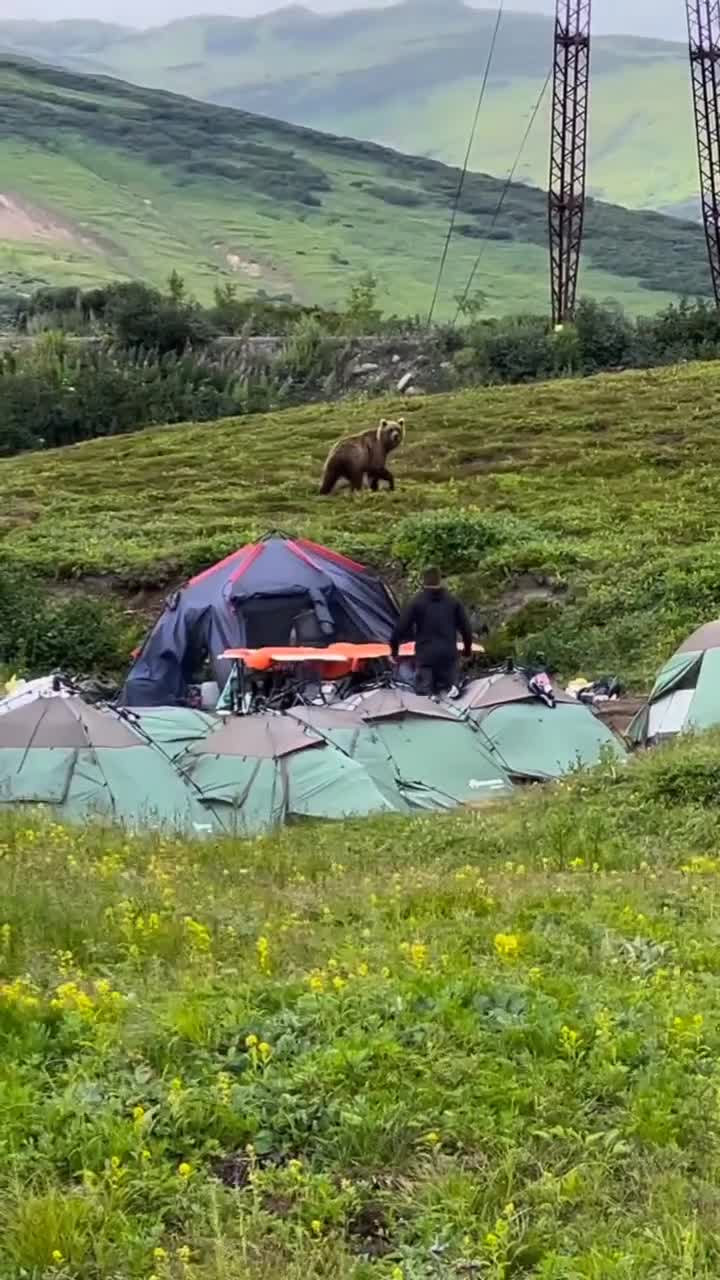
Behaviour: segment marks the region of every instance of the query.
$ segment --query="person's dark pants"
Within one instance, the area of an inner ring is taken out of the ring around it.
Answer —
[[[423,664],[418,667],[416,672],[415,689],[418,694],[424,696],[438,696],[451,690],[457,684],[457,663],[455,659],[434,661],[431,665]]]

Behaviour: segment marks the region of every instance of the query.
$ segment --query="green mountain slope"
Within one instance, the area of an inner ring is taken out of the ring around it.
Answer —
[[[0,23],[0,46],[77,69],[119,76],[131,81],[261,113],[308,126],[375,140],[403,151],[455,163],[461,158],[496,15],[495,9],[469,9],[459,0],[408,0],[392,7],[321,16],[296,6],[254,19],[194,18],[138,33],[96,23]],[[591,188],[597,196],[635,207],[674,209],[694,206],[697,178],[686,46],[657,40],[607,36],[594,39],[591,126]],[[508,171],[551,61],[552,22],[541,14],[504,14],[472,166],[500,176]],[[548,94],[517,176],[541,186],[547,181]]]
[[[646,682],[684,636],[720,611],[720,534],[717,529],[719,362],[655,370],[418,398],[406,404],[407,439],[394,464],[396,492],[319,498],[318,483],[324,457],[337,436],[403,411],[398,396],[375,403],[324,404],[253,417],[156,429],[0,460],[0,567],[37,572],[52,581],[68,579],[84,590],[143,610],[138,584],[160,590],[149,599],[151,614],[168,587],[275,526],[316,539],[363,560],[414,576],[426,563],[438,560],[489,625],[511,616],[511,629],[488,640],[505,657],[515,641],[541,651],[566,674],[616,672],[631,686]],[[127,616],[123,616],[119,652],[107,655],[121,667],[127,654]]]
[[[7,58],[0,61],[0,278],[7,286],[65,279],[76,281],[124,275],[160,282],[176,267],[200,296],[207,296],[220,276],[232,276],[248,292],[263,288],[321,302],[335,303],[363,270],[373,269],[384,283],[386,309],[406,314],[427,309],[458,171],[432,161],[405,156],[365,143],[319,134],[236,111]],[[546,198],[540,190],[517,184],[510,189],[500,220],[493,222],[502,182],[473,173],[465,185],[439,313],[448,316],[479,252],[483,255],[477,281],[494,311],[547,306]],[[582,290],[615,298],[635,309],[655,309],[673,294],[707,292],[708,278],[702,230],[693,224],[596,203],[589,210]]]

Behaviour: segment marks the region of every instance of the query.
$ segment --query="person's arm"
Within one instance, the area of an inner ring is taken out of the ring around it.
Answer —
[[[456,604],[456,628],[462,639],[464,646],[465,657],[469,658],[472,654],[472,629],[468,615],[461,601],[457,599]]]
[[[390,642],[392,658],[397,658],[400,645],[413,637],[415,626],[415,616],[416,602],[412,599],[401,612],[393,630]]]

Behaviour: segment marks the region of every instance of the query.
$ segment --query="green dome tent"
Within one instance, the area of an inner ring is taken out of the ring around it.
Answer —
[[[421,810],[438,811],[497,797],[510,792],[511,784],[502,763],[479,733],[448,706],[397,688],[375,690],[324,708],[308,707],[296,708],[290,713],[333,743],[368,771],[378,787],[409,813]]]
[[[556,706],[552,708],[530,693],[526,680],[519,672],[493,674],[472,682],[456,704],[481,732],[486,743],[511,777],[531,781],[545,781],[560,778],[579,766],[590,766],[598,763],[604,752],[610,752],[619,759],[627,755],[618,738],[583,704],[560,690],[555,690]]]
[[[377,785],[366,769],[290,716],[270,713],[229,718],[204,739],[194,742],[176,764],[215,812],[221,813],[224,825],[240,835],[257,835],[295,817],[337,819],[403,811],[403,806]]]
[[[43,805],[70,821],[104,820],[118,822],[132,830],[159,829],[206,836],[219,828],[213,814],[202,805],[196,792],[180,777],[169,760],[114,716],[87,705],[78,697],[42,697],[0,717],[0,805]]]
[[[699,730],[720,724],[720,619],[706,624],[690,635],[660,670],[647,702],[630,725],[627,736],[634,745],[644,745],[691,729]]]

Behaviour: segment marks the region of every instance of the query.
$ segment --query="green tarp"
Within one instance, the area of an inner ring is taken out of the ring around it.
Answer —
[[[221,722],[219,717],[211,713],[185,707],[168,707],[116,712],[118,717],[145,740],[160,748],[170,759],[175,759],[190,747],[192,743],[203,739]]]

